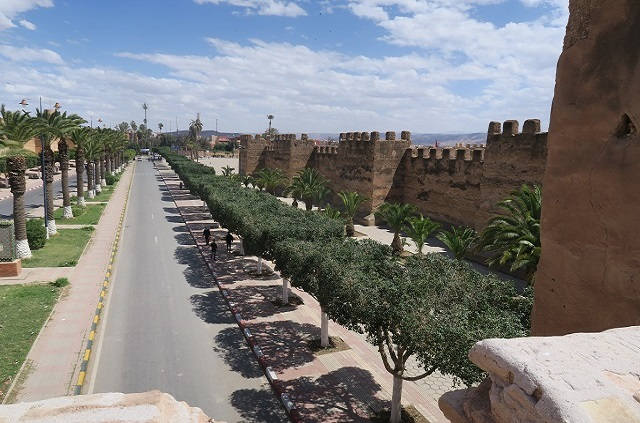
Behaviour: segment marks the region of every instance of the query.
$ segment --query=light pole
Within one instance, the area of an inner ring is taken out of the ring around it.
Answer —
[[[147,130],[148,125],[147,124],[147,114],[148,106],[145,101],[142,106],[145,115],[144,119],[145,131],[144,135],[145,141],[145,147],[149,147],[148,143],[147,134],[148,133]]]
[[[267,118],[269,121],[268,136],[271,137],[272,120],[274,119],[274,116],[270,114],[267,117]]]

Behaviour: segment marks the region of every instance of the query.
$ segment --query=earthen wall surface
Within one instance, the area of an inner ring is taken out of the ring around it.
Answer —
[[[640,324],[640,136],[640,51],[637,44],[640,39],[640,2],[636,0],[572,0],[564,50],[558,62],[555,93],[551,116],[547,168],[544,180],[542,219],[542,254],[536,278],[533,332],[540,335],[551,335],[582,331],[598,331],[615,327]]]
[[[369,223],[374,221],[372,214],[382,202],[402,202],[416,205],[421,213],[444,223],[482,228],[495,210],[495,203],[523,184],[541,184],[546,156],[546,132],[541,134],[539,120],[528,120],[520,134],[517,121],[507,121],[503,132],[499,123],[490,123],[486,149],[483,145],[437,148],[411,147],[411,134],[407,131],[399,133],[358,132],[342,133],[338,145],[316,145],[305,136],[299,140],[293,135],[282,135],[273,140],[243,136],[240,160],[240,174],[251,174],[261,168],[280,168],[290,178],[305,167],[314,168],[327,179],[333,193],[328,200],[338,206],[337,191],[356,191],[369,199],[360,209],[359,216]]]

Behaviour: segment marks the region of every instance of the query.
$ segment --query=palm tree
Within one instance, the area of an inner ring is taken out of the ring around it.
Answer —
[[[96,194],[96,180],[95,175],[96,171],[95,160],[101,153],[102,149],[102,145],[100,139],[99,130],[91,130],[86,140],[84,150],[88,166],[87,165],[88,195],[89,198],[94,198]]]
[[[330,205],[327,205],[322,211],[323,214],[332,219],[336,219],[337,220],[342,218],[343,217],[340,211]]]
[[[267,192],[273,195],[275,195],[279,188],[283,186],[286,182],[286,178],[280,169],[274,169],[262,168],[256,175],[256,181],[259,186],[264,187]]]
[[[194,141],[196,152],[196,161],[199,157],[199,142],[200,134],[203,129],[203,125],[198,115],[196,119],[191,121],[189,127],[189,131]]]
[[[322,175],[317,170],[310,168],[303,168],[293,179],[290,188],[290,192],[295,193],[296,197],[293,198],[300,198],[305,204],[306,211],[312,210],[314,198],[316,200],[321,192],[326,192],[326,181]]]
[[[443,242],[452,253],[457,260],[462,260],[473,245],[477,238],[477,234],[472,228],[464,227],[452,227],[450,231],[442,231],[437,236],[438,239]]]
[[[357,192],[340,192],[338,194],[342,201],[343,202],[344,210],[342,213],[345,219],[346,223],[345,227],[347,236],[353,237],[355,232],[353,220],[361,204],[368,200],[367,198],[361,195]]]
[[[430,235],[441,226],[427,217],[423,217],[422,213],[419,217],[412,217],[408,219],[404,229],[405,233],[414,241],[418,250],[418,254],[422,255],[423,246]]]
[[[162,133],[162,130],[164,126],[162,122],[161,122],[159,123],[158,124],[159,132]]]
[[[41,136],[44,143],[45,175],[45,179],[47,195],[47,207],[46,207],[48,226],[47,230],[49,235],[54,235],[57,233],[54,215],[54,198],[53,191],[54,163],[55,157],[51,145],[54,139],[63,140],[72,130],[77,128],[84,120],[76,115],[69,115],[68,117],[66,112],[62,113],[56,110],[43,110],[37,109],[36,116],[32,122],[37,134]],[[68,194],[68,182],[67,184],[67,196]]]
[[[253,177],[249,175],[244,175],[241,180],[242,184],[246,187],[244,188],[248,188],[251,183],[252,185],[253,179]]]
[[[90,128],[77,128],[70,133],[70,137],[76,148],[76,156],[75,158],[77,194],[77,202],[78,206],[85,207],[86,205],[84,197],[84,178],[85,146],[87,138],[90,136]]]
[[[540,234],[540,224],[542,195],[540,187],[535,184],[532,188],[524,184],[520,189],[511,193],[510,197],[498,203],[498,207],[503,210],[505,214],[500,214],[490,219],[489,224],[483,232],[480,240],[483,250],[493,253],[494,257],[487,261],[490,266],[501,265],[510,265],[510,270],[515,271],[521,269],[525,271],[529,282],[533,284],[535,279],[535,274],[541,251]]]
[[[403,250],[403,245],[399,234],[405,224],[410,217],[416,213],[416,207],[410,204],[398,203],[384,203],[378,207],[378,210],[374,213],[381,218],[392,228],[394,235],[391,245],[395,254],[400,254]]]
[[[31,258],[31,251],[28,242],[26,230],[26,216],[24,204],[24,196],[26,189],[25,173],[26,169],[26,158],[17,151],[36,134],[30,119],[27,113],[15,111],[13,112],[5,110],[4,104],[0,108],[0,145],[3,151],[3,155],[7,154],[7,166],[9,178],[9,183],[13,197],[14,234],[15,234],[17,258]]]
[[[235,169],[229,166],[226,166],[222,168],[222,172],[223,176],[231,176],[233,172]]]

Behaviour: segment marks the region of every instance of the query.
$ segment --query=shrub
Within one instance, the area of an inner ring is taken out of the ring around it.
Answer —
[[[116,184],[119,179],[119,177],[115,175],[111,174],[107,174],[105,178],[106,180],[107,185],[112,185]]]
[[[62,277],[57,279],[51,284],[54,286],[60,288],[67,286],[69,283],[69,282],[68,278],[64,277]]]
[[[26,224],[26,228],[28,241],[29,246],[31,250],[36,250],[41,248],[45,246],[46,240],[46,230],[42,219],[29,219]]]

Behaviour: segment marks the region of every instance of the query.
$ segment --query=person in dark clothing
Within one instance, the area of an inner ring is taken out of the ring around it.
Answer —
[[[183,184],[182,180],[179,184],[179,189],[182,190],[183,188]]]
[[[229,230],[225,238],[227,247],[227,253],[230,253],[231,251],[231,246],[234,239],[230,232]]]
[[[215,236],[213,240],[211,243],[211,256],[213,261],[217,260],[216,259],[217,251],[217,246],[215,238]]]
[[[208,245],[210,242],[211,232],[209,227],[206,227],[203,231],[203,235],[205,239],[205,243]]]

